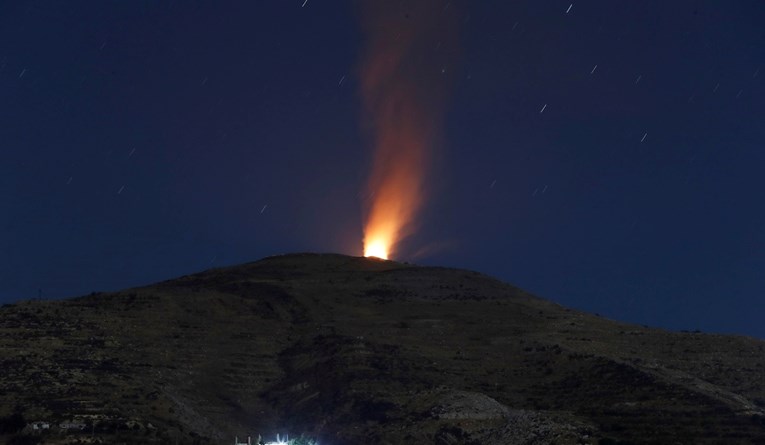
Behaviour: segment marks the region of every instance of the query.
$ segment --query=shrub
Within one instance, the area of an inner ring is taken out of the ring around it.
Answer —
[[[19,432],[25,427],[27,422],[21,412],[17,411],[10,415],[0,418],[0,433],[9,434],[14,434]]]

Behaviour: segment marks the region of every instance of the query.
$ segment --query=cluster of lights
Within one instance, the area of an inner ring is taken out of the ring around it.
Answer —
[[[282,439],[278,433],[276,436],[276,441],[270,441],[264,442],[258,435],[257,443],[253,442],[249,436],[246,442],[239,442],[238,438],[234,440],[236,445],[297,445],[306,443],[304,439],[293,439],[291,442],[288,435],[286,435]],[[312,439],[307,441],[307,445],[318,445],[318,442]]]
[[[265,445],[289,445],[289,437],[287,434],[283,440],[281,439],[279,434],[277,434],[276,437],[276,441],[270,442],[265,442]]]

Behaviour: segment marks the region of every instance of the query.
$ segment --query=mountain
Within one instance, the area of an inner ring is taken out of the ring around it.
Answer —
[[[295,254],[267,258],[253,263],[207,271],[143,287],[58,301],[25,301],[0,308],[0,443],[142,443],[227,444],[246,435],[305,434],[325,445],[366,444],[598,444],[655,443],[660,444],[765,443],[765,341],[747,337],[669,331],[622,323],[562,307],[480,273],[332,254]]]

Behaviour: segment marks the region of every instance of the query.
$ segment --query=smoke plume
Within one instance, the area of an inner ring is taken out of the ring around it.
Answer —
[[[448,93],[451,87],[457,50],[457,23],[454,5],[442,0],[410,0],[398,2],[383,0],[367,0],[362,5],[362,21],[366,39],[361,66],[361,95],[365,112],[365,122],[374,151],[366,201],[367,212],[364,233],[364,256],[389,257],[402,239],[412,234],[417,227],[416,219],[427,199],[427,184],[433,152],[439,143]]]

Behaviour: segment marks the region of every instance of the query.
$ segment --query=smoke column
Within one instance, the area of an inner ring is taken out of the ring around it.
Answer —
[[[399,242],[417,230],[416,218],[427,198],[427,180],[433,152],[439,142],[448,93],[451,89],[457,51],[457,24],[455,6],[449,2],[440,0],[409,0],[398,2],[383,0],[366,0],[362,7],[362,22],[366,40],[360,70],[360,91],[365,113],[364,124],[370,136],[374,152],[373,163],[367,186],[366,219],[364,231],[364,255],[386,258],[393,254]]]

